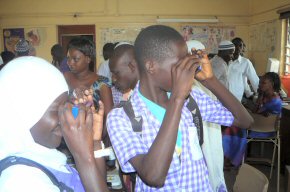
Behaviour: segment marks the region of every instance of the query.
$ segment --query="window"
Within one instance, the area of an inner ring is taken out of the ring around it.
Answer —
[[[284,42],[282,43],[286,46],[284,47],[285,53],[283,50],[283,58],[280,59],[284,60],[281,62],[283,63],[285,68],[284,69],[284,73],[285,75],[289,75],[290,73],[290,7],[288,7],[277,11],[278,14],[280,14],[280,16],[279,18],[283,20],[285,19],[285,29],[283,26],[283,32],[282,32],[284,35],[283,40]]]
[[[286,27],[286,40],[285,55],[285,63],[288,67],[288,74],[290,71],[289,72],[290,68],[290,20],[288,17]]]

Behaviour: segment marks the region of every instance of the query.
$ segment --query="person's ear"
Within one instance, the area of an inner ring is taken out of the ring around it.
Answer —
[[[86,56],[86,61],[89,65],[91,62],[91,58],[88,56]]]
[[[153,74],[156,70],[156,64],[157,66],[156,62],[155,62],[151,60],[147,60],[145,64],[146,70],[149,74]]]

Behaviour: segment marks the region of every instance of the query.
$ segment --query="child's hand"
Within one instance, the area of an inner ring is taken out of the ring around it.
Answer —
[[[79,103],[83,103],[84,104],[88,107],[92,107],[93,105],[93,90],[91,88],[81,87],[77,87],[79,88],[75,88],[73,92],[72,99],[72,103],[75,103],[73,104],[78,105]]]
[[[195,75],[197,69],[200,65],[200,60],[198,56],[199,55],[188,55],[181,61],[173,66],[171,70],[172,78],[172,94],[171,96],[184,100],[189,94],[192,87],[194,81]]]
[[[94,136],[94,140],[101,140],[102,136],[103,125],[104,111],[104,105],[100,100],[99,103],[99,107],[98,111],[94,110],[92,110],[93,112],[93,126]]]
[[[93,91],[91,88],[83,87],[79,87],[75,89],[73,93],[73,103],[76,105],[83,104],[87,107],[91,108],[93,115],[93,126],[94,136],[94,140],[101,140],[103,126],[104,106],[102,102],[100,100],[99,103],[99,108],[97,109],[96,110],[94,105],[93,98]]]
[[[74,158],[88,158],[92,155],[93,147],[93,114],[91,109],[86,107],[82,104],[78,105],[79,109],[78,115],[76,119],[73,117],[71,109],[72,109],[72,106],[69,102],[64,105],[60,106],[59,111],[59,118],[61,126],[62,133],[65,141]]]
[[[199,81],[203,81],[207,79],[209,79],[213,77],[213,73],[211,64],[205,51],[206,50],[198,50],[196,51],[193,47],[192,51],[192,55],[197,55],[200,60],[201,70],[195,74],[195,78]]]

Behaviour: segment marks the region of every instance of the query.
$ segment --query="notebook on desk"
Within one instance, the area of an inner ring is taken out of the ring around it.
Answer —
[[[286,103],[290,103],[290,97],[289,97],[282,98],[282,101]]]

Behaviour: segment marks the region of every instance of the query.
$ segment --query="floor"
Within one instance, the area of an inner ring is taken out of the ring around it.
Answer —
[[[270,166],[265,164],[259,164],[251,162],[246,162],[248,163],[256,168],[262,172],[268,177],[269,181],[269,185],[268,192],[277,192],[277,167],[276,165],[274,169],[271,181],[269,178],[270,172]],[[233,187],[238,170],[236,167],[236,169],[232,168],[231,170],[226,170],[224,173],[225,178],[228,189],[229,192],[232,192]],[[280,192],[285,192],[286,185],[286,181],[285,176],[284,174],[280,174]],[[269,144],[265,144],[265,148],[264,153],[265,151],[265,157],[267,157],[267,158],[272,156],[272,146]],[[252,154],[257,154],[259,150],[259,148],[258,144],[254,144],[252,147]]]

